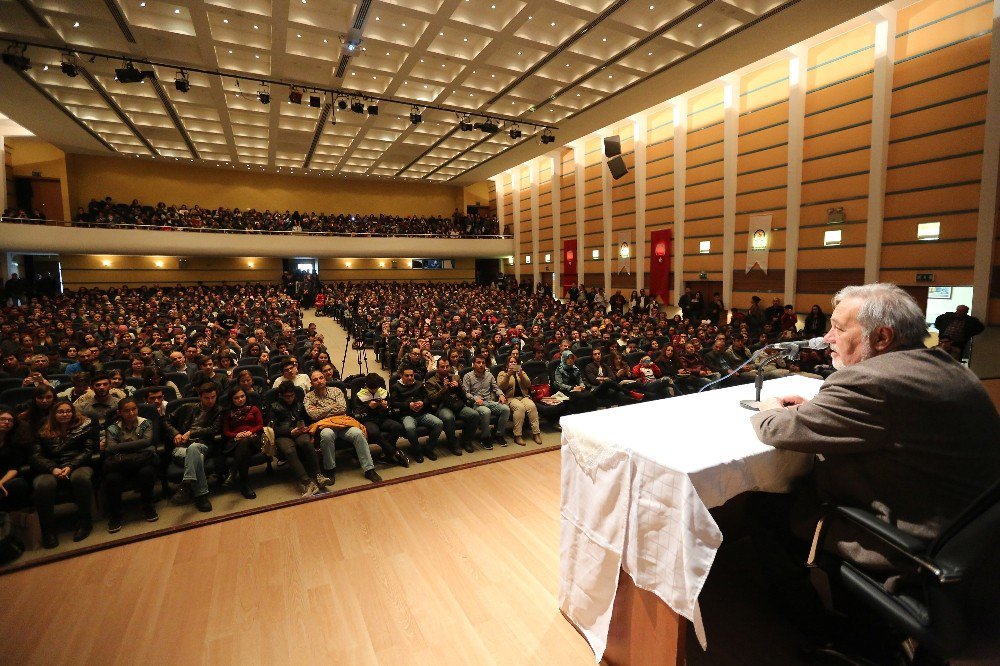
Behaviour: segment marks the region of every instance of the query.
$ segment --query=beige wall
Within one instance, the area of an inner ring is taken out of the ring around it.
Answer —
[[[69,201],[67,166],[65,153],[49,143],[34,138],[18,137],[5,138],[5,150],[9,156],[12,171],[14,176],[31,176],[37,171],[42,177],[59,179],[61,183],[63,209],[67,215],[72,215]],[[12,205],[13,199],[13,191],[7,191]]]
[[[475,258],[460,258],[455,260],[456,268],[448,270],[418,270],[408,268],[408,259],[396,259],[396,268],[391,267],[393,259],[365,258],[359,259],[325,258],[319,260],[319,276],[323,282],[340,281],[362,281],[369,280],[392,281],[404,281],[409,280],[426,282],[437,281],[475,281]]]
[[[490,192],[487,181],[467,185],[464,189],[464,206],[480,204],[479,205],[490,206]],[[465,212],[465,208],[463,207],[461,212]]]
[[[95,198],[110,196],[118,202],[136,200],[153,205],[159,202],[217,207],[293,210],[338,213],[381,213],[401,215],[449,215],[464,203],[462,187],[437,184],[378,181],[255,173],[216,167],[202,167],[139,159],[69,154],[67,161],[69,172],[69,194],[73,210]]]
[[[61,266],[64,289],[70,291],[85,287],[96,287],[158,285],[194,284],[201,282],[208,284],[255,282],[276,282],[280,280],[282,269],[282,261],[276,258],[188,257],[64,254],[59,256]],[[155,266],[158,261],[163,263],[162,267]],[[106,260],[111,266],[104,266]]]

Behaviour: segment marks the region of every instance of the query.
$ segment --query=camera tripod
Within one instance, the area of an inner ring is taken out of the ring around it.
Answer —
[[[367,350],[362,339],[352,334],[351,330],[347,328],[347,339],[344,350],[340,371],[340,376],[344,378],[344,373],[348,351],[353,348],[356,352],[356,358],[359,372],[363,371],[364,375],[370,373],[368,362]],[[352,345],[352,337],[355,339]]]

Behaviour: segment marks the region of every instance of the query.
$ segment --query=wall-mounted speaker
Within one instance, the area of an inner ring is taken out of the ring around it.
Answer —
[[[628,173],[628,169],[623,159],[619,156],[615,156],[607,161],[607,165],[614,180],[618,180]]]
[[[609,158],[617,156],[621,154],[621,144],[619,135],[604,137],[604,148],[605,156]]]

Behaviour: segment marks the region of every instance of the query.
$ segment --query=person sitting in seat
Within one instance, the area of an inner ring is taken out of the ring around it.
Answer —
[[[568,413],[587,411],[592,408],[592,390],[586,387],[582,373],[576,365],[576,354],[567,349],[561,352],[560,364],[556,369],[554,375],[554,388],[569,398]]]
[[[317,494],[326,489],[331,484],[331,480],[320,472],[319,466],[306,423],[308,416],[294,384],[288,381],[284,381],[277,386],[277,398],[269,407],[270,423],[275,433],[275,444],[291,468],[299,484],[299,490],[303,498]]]
[[[615,372],[604,359],[601,347],[597,346],[591,350],[591,362],[585,367],[584,376],[586,385],[593,390],[595,398],[604,397],[619,403],[625,396],[625,391],[615,377]]]
[[[365,376],[365,385],[358,390],[356,396],[357,404],[354,416],[366,427],[369,442],[375,441],[381,446],[383,458],[405,468],[409,468],[409,458],[395,445],[404,432],[403,426],[393,418],[389,405],[389,392],[382,377],[374,372]]]
[[[221,450],[215,440],[220,431],[220,412],[217,404],[218,390],[213,383],[205,383],[198,388],[199,403],[181,405],[169,418],[164,420],[163,425],[166,438],[173,443],[172,456],[185,467],[182,482],[171,498],[174,504],[184,504],[193,500],[196,508],[203,513],[213,510],[209,497],[209,485],[205,470],[205,456],[211,453],[216,459],[218,472],[225,466],[221,456]]]
[[[247,394],[237,386],[229,396],[229,408],[222,412],[223,453],[234,458],[235,470],[230,472],[230,478],[238,475],[241,494],[247,499],[256,499],[256,494],[249,484],[249,469],[251,456],[260,451],[263,428],[263,416],[258,406],[247,404]]]
[[[311,390],[312,386],[309,376],[298,372],[298,362],[294,359],[288,359],[281,364],[281,375],[273,381],[272,388],[276,388],[282,383],[286,381],[292,382],[294,386],[301,388],[303,392],[307,392]]]
[[[671,397],[677,394],[670,379],[662,375],[662,370],[654,363],[649,355],[644,355],[632,370],[632,375],[636,382],[632,388],[653,399]]]
[[[493,448],[489,438],[491,418],[496,415],[497,419],[493,440],[504,448],[507,444],[505,434],[511,411],[505,396],[498,386],[496,379],[486,368],[486,362],[483,356],[479,355],[474,359],[472,371],[466,373],[462,378],[462,387],[466,395],[472,398],[475,410],[479,415],[480,422],[479,429],[482,447],[488,450]]]
[[[124,518],[122,503],[122,494],[127,481],[134,481],[140,493],[142,515],[148,523],[158,521],[158,515],[153,505],[153,489],[155,484],[157,455],[152,437],[152,422],[139,416],[138,402],[132,398],[126,398],[118,402],[116,413],[111,423],[107,426],[103,449],[105,456],[102,468],[103,474],[103,483],[108,504],[108,533],[116,533],[122,529]]]
[[[315,422],[310,428],[311,432],[318,432],[323,462],[323,472],[331,481],[331,486],[335,481],[335,444],[337,439],[348,441],[354,447],[366,479],[374,483],[382,481],[375,469],[367,439],[355,420],[346,416],[347,408],[345,395],[339,388],[327,386],[326,376],[320,371],[315,369],[310,376],[312,390],[305,396],[304,407],[311,420]]]
[[[49,418],[39,431],[32,455],[32,467],[37,474],[33,483],[34,488],[33,501],[37,510],[42,536],[42,545],[48,549],[54,548],[59,544],[55,529],[54,508],[58,487],[67,487],[71,489],[77,509],[77,521],[73,539],[76,543],[88,537],[92,530],[91,509],[93,503],[93,491],[91,457],[95,435],[91,420],[78,412],[72,403],[65,399],[59,399],[54,403]]]
[[[457,374],[451,371],[449,360],[443,356],[437,360],[437,372],[425,382],[431,407],[435,409],[438,417],[443,423],[449,449],[454,456],[462,456],[462,449],[470,453],[474,450],[472,444],[479,421],[479,415],[471,406],[472,400],[465,392]],[[461,418],[464,423],[460,449],[456,429],[456,418]],[[489,439],[487,434],[483,439]]]
[[[416,379],[416,369],[406,367],[402,372],[398,381],[393,383],[390,392],[390,406],[401,422],[410,445],[410,456],[418,463],[422,463],[425,456],[433,461],[437,460],[434,449],[443,429],[443,422],[431,412],[428,392],[422,381]],[[431,430],[426,447],[422,449],[419,444],[416,427],[425,427]]]
[[[512,353],[509,358],[506,366],[497,380],[498,387],[502,390],[513,415],[513,432],[515,444],[522,446],[526,445],[522,436],[524,421],[527,417],[535,443],[541,445],[541,439],[538,408],[530,396],[531,381],[520,365],[519,357]]]

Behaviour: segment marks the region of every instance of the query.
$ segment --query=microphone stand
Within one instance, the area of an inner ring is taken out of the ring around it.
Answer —
[[[755,401],[743,400],[740,401],[740,405],[745,408],[750,410],[757,411],[761,400],[761,394],[764,378],[764,370],[767,365],[786,354],[787,353],[783,350],[775,354],[768,356],[763,362],[759,364],[756,370],[755,385]],[[756,355],[768,348],[765,347],[754,354]]]

